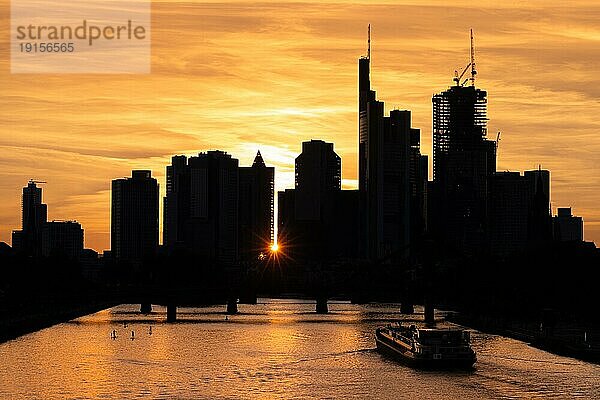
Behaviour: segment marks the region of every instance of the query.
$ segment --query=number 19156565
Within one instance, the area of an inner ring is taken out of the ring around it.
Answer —
[[[74,43],[20,43],[20,49],[22,53],[70,53],[75,52]]]

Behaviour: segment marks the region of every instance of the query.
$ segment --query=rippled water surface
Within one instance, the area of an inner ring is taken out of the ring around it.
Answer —
[[[222,399],[253,398],[420,399],[579,398],[600,399],[600,366],[550,354],[514,340],[476,332],[471,335],[478,358],[475,370],[467,372],[425,372],[412,370],[382,356],[375,351],[374,328],[386,321],[399,318],[397,305],[353,305],[345,303],[330,304],[331,314],[314,315],[315,303],[291,300],[265,300],[257,305],[240,305],[240,315],[226,318],[223,307],[207,308],[178,308],[178,323],[166,324],[165,308],[155,306],[151,315],[143,316],[138,313],[139,306],[123,305],[46,329],[0,345],[0,399],[133,399],[141,398]],[[110,338],[114,329],[117,339]]]

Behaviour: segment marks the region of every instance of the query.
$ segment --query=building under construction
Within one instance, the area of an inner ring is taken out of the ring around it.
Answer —
[[[472,86],[466,86],[456,85],[441,93],[434,95],[432,99],[433,107],[433,125],[434,179],[439,176],[445,168],[444,163],[448,162],[448,157],[455,155],[459,151],[477,151],[485,140],[487,133],[487,92]],[[495,161],[495,151],[492,155],[491,163]]]
[[[443,92],[433,96],[433,158],[434,186],[430,216],[432,230],[447,247],[462,253],[475,253],[485,247],[487,215],[488,180],[496,168],[496,142],[487,140],[487,92],[475,87],[475,64],[473,47],[471,44],[471,61],[460,75],[457,71],[454,79],[455,85]],[[462,78],[469,69],[471,74],[470,78]]]

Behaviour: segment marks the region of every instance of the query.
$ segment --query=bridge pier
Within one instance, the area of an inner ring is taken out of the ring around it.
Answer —
[[[434,305],[428,302],[425,302],[424,309],[424,319],[427,324],[433,324],[435,323],[434,314]]]
[[[172,305],[167,305],[167,322],[176,322],[177,314],[177,307],[178,306],[170,304]]]
[[[152,311],[152,307],[151,303],[141,303],[140,312],[140,313],[145,314],[150,314]]]
[[[238,309],[237,298],[229,298],[227,304],[227,314],[232,315],[236,314],[238,313]]]
[[[402,302],[400,308],[400,313],[403,314],[414,314],[415,310],[414,309],[414,305],[410,303]]]
[[[317,297],[316,302],[316,313],[321,314],[327,314],[328,312],[328,307],[327,298],[325,297]]]

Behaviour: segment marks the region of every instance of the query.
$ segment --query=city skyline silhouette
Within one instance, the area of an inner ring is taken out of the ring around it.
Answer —
[[[259,149],[251,167],[240,167],[238,159],[220,150],[200,151],[197,156],[174,155],[166,171],[166,191],[161,205],[159,184],[150,170],[132,170],[132,178],[112,179],[111,202],[111,247],[103,252],[116,261],[144,265],[147,259],[156,256],[160,245],[170,253],[182,246],[205,259],[230,266],[278,251],[295,262],[343,258],[406,262],[429,240],[445,258],[456,254],[479,257],[488,254],[494,258],[510,257],[552,242],[585,240],[583,218],[572,214],[571,207],[558,208],[553,215],[550,171],[541,168],[523,172],[497,171],[500,131],[494,141],[488,134],[488,93],[476,85],[477,68],[474,35],[470,29],[469,62],[465,68],[455,70],[454,85],[432,97],[433,113],[432,135],[433,157],[421,153],[421,129],[412,126],[412,111],[395,109],[388,111],[372,86],[372,37],[369,23],[366,54],[358,58],[358,190],[342,190],[342,160],[334,149],[335,144],[313,139],[302,142],[302,151],[295,160],[295,186],[275,193],[275,168],[266,165]],[[72,223],[48,222],[47,205],[42,202],[42,189],[35,185],[48,183],[31,179],[22,192],[22,230],[13,230],[12,246],[18,253],[48,257],[51,248],[69,247],[67,254],[83,254],[83,232],[80,225],[72,232]],[[433,178],[429,179],[429,158],[433,160]]]
[[[451,113],[444,117],[442,117],[443,113],[448,113],[444,107],[449,107],[443,104],[451,104],[453,100],[445,100],[446,98],[450,99],[454,96],[467,96],[465,99],[471,96],[475,96],[473,101],[475,105],[473,109],[478,111],[474,111],[475,115],[475,119],[474,126],[480,126],[475,129],[481,129],[481,132],[474,134],[483,138],[484,140],[481,145],[485,147],[481,151],[486,154],[482,157],[489,159],[487,161],[492,163],[487,174],[495,173],[497,165],[499,161],[498,153],[500,148],[500,139],[501,132],[498,132],[494,140],[492,139],[492,135],[488,135],[487,122],[490,118],[489,117],[487,97],[487,92],[476,88],[475,83],[475,78],[477,73],[475,65],[475,49],[474,42],[473,31],[471,28],[470,47],[470,55],[469,62],[464,69],[458,67],[453,78],[454,84],[447,90],[442,93],[434,95],[432,100],[434,105],[434,128],[433,139],[429,139],[433,142],[434,149],[431,155],[427,154],[421,155],[420,151],[422,150],[420,144],[422,140],[421,136],[421,127],[415,127],[409,128],[413,131],[411,134],[416,133],[417,135],[416,139],[410,139],[411,141],[415,140],[417,152],[416,165],[410,168],[415,168],[419,170],[424,170],[420,174],[418,179],[423,179],[426,186],[428,180],[432,183],[436,178],[436,172],[438,176],[447,166],[445,160],[442,165],[443,158],[437,153],[447,151],[448,141],[447,133],[443,133],[441,137],[439,132],[443,132],[440,127],[448,122],[440,122],[443,118],[447,119],[451,117]],[[366,151],[366,144],[364,148],[362,143],[366,143],[368,134],[363,125],[366,127],[367,109],[367,104],[370,102],[374,102],[380,104],[381,110],[379,112],[383,116],[390,113],[390,116],[396,115],[396,117],[391,117],[398,119],[398,115],[402,115],[407,112],[408,124],[412,120],[411,116],[412,112],[408,106],[406,111],[400,111],[396,108],[388,111],[389,107],[386,107],[384,102],[378,102],[376,96],[376,91],[374,91],[371,82],[371,59],[372,55],[371,50],[372,43],[371,28],[371,24],[368,25],[367,44],[367,48],[366,55],[359,58],[358,81],[359,125],[359,129],[357,147],[357,152],[356,156],[359,160],[358,170],[359,172],[359,181],[356,188],[362,191],[363,190],[367,191],[366,187],[366,183],[360,184],[361,179],[365,182],[369,181],[367,174],[368,162],[366,161],[367,155],[361,156],[361,152]],[[159,239],[156,245],[161,244],[166,244],[164,236],[166,224],[165,218],[165,208],[160,205],[158,213],[160,216],[157,225]],[[278,240],[277,229],[278,224],[280,224],[277,220],[277,216],[282,214],[278,210],[278,203],[271,204],[272,212],[272,225],[273,225],[270,242],[272,244],[276,244]],[[571,205],[562,205],[562,207],[552,207],[552,198],[549,193],[551,185],[548,179],[547,188],[547,193],[549,209],[551,216],[558,215],[560,211],[564,214],[565,207],[572,208]],[[342,184],[343,180],[342,171],[341,168],[337,174],[340,174],[339,179],[340,189],[356,189]],[[429,192],[425,197],[434,195],[434,185],[428,189],[424,187],[418,190]],[[407,238],[401,239],[399,242],[397,237],[395,240],[401,246],[405,246],[409,243]],[[359,247],[363,246],[360,242],[368,241],[369,234],[366,236],[359,238]],[[46,185],[47,181],[37,181],[31,177],[29,185],[36,182]],[[264,162],[259,147],[257,157],[260,157],[260,161],[264,166]],[[97,251],[106,250],[112,250],[114,245],[104,249],[93,249]],[[206,149],[199,152],[201,155],[204,150],[209,152],[216,150],[220,151],[217,147],[212,150]],[[369,200],[364,199],[365,205],[359,207],[368,207]],[[467,93],[471,87],[475,89],[472,95]],[[393,157],[408,157],[408,152],[405,156],[401,156],[399,152]],[[448,219],[443,222],[445,228],[450,223]],[[438,163],[440,166],[436,167],[435,160],[436,154],[438,158]],[[399,218],[409,220],[408,214],[407,214]],[[468,120],[457,125],[466,124],[473,123],[468,121]],[[405,186],[409,185],[408,180],[401,184]],[[165,187],[169,186],[169,182],[162,182]],[[376,229],[372,228],[359,227],[359,230],[364,229]],[[374,170],[381,167],[376,167],[374,164],[371,168]],[[470,112],[468,107],[466,110],[459,113]],[[310,140],[321,140],[320,138],[316,137]],[[431,164],[433,166],[431,174],[429,171]],[[486,150],[490,145],[493,148],[490,150]],[[507,169],[505,172],[507,174],[512,170]],[[408,231],[400,235],[408,235]],[[442,203],[446,203],[448,201],[443,199]],[[25,218],[25,211],[23,211],[23,218]],[[25,227],[25,220],[23,220],[23,227]],[[428,211],[422,210],[420,212],[425,213]],[[408,207],[405,211],[409,214]],[[541,164],[538,164],[538,168],[541,168]],[[411,177],[411,183],[415,177]],[[112,192],[114,192],[115,188],[113,184],[113,188]],[[438,212],[432,209],[430,212]],[[283,190],[292,189],[289,187]],[[436,117],[436,113],[441,116]],[[254,161],[254,166],[256,163],[256,158]],[[463,158],[461,162],[466,162]],[[459,174],[464,174],[464,172],[459,172]],[[164,195],[164,191],[159,192]],[[426,214],[423,218],[427,219]],[[272,168],[270,163],[268,167]],[[153,171],[149,170],[151,175]],[[501,171],[497,171],[500,173],[505,173]],[[409,222],[413,225],[414,225],[414,222]],[[339,166],[343,165],[342,161]],[[407,118],[403,116],[399,118]],[[166,165],[164,169],[168,169]],[[277,176],[276,172],[273,176]],[[297,184],[297,176],[296,178],[296,186]],[[410,189],[414,191],[418,189]],[[234,158],[237,155],[233,154]],[[404,179],[409,179],[408,176]],[[160,182],[158,187],[161,187]],[[424,198],[419,201],[424,201]],[[112,237],[114,237],[114,230],[113,233]],[[364,117],[365,122],[362,121]],[[365,254],[369,253],[367,250]],[[365,160],[361,159],[362,156]],[[462,70],[462,73],[458,72]],[[459,94],[463,92],[465,94]],[[408,163],[406,167],[408,169]],[[137,170],[139,172],[145,172]],[[273,196],[276,198],[279,196]],[[363,222],[365,225],[367,222]],[[160,172],[158,174],[160,177]],[[166,207],[166,202],[164,206]],[[444,213],[448,211],[447,209]],[[13,241],[15,240],[13,236]]]
[[[129,6],[119,0],[82,3],[82,9],[97,10],[96,20],[86,15],[91,33],[114,17],[149,33],[147,38],[112,51],[110,37],[99,38],[84,52],[63,55],[61,44],[21,43],[21,55],[12,34],[34,14],[36,27],[45,18],[79,19],[79,7],[64,11],[61,0],[0,2],[0,16],[9,21],[0,32],[10,32],[8,60],[0,57],[0,176],[0,398],[222,398],[447,399],[600,397],[600,316],[593,273],[600,264],[600,186],[598,98],[600,85],[597,20],[600,3],[532,0],[528,2],[409,0],[203,1],[137,1]]]

